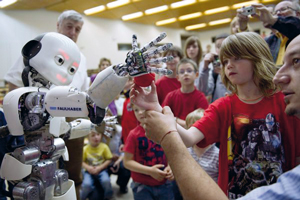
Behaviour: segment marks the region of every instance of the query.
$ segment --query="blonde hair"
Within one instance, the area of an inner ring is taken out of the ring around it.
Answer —
[[[185,121],[186,121],[186,127],[189,128],[197,121],[203,117],[204,115],[204,109],[199,108],[195,110],[188,114]]]
[[[203,55],[201,44],[199,39],[195,36],[192,36],[188,38],[185,43],[184,48],[184,54],[186,58],[190,58],[187,55],[187,50],[188,46],[189,46],[195,43],[195,41],[198,45],[197,60],[197,64],[198,66],[202,58],[202,53]]]
[[[276,73],[277,69],[275,65],[269,48],[266,42],[257,33],[251,32],[243,32],[232,35],[228,37],[223,41],[220,53],[220,59],[223,66],[225,66],[224,61],[227,58],[235,57],[236,58],[246,59],[252,62],[253,66],[253,74],[254,82],[257,86],[264,96],[271,96],[278,87],[272,82],[273,78]],[[222,80],[227,89],[233,93],[237,93],[237,87],[229,81],[225,74],[225,67],[222,67],[222,72],[221,74]]]

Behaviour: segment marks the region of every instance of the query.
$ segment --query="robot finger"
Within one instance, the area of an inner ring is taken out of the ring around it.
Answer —
[[[105,122],[113,120],[117,118],[117,116],[108,116],[110,117],[105,117],[104,120]]]
[[[172,47],[173,45],[172,43],[168,43],[166,44],[155,49],[155,50],[143,53],[143,57],[145,60],[149,58],[153,55],[159,54],[160,53],[166,51]]]
[[[141,50],[142,53],[147,51],[149,49],[154,46],[159,42],[163,40],[167,35],[166,33],[161,33],[158,37],[154,39],[149,43],[144,46]]]
[[[112,133],[114,130],[114,128],[112,127],[106,126],[105,128],[104,135],[110,138],[112,138]]]
[[[174,59],[173,56],[166,56],[168,57],[163,57],[155,59],[152,59],[146,63],[151,65],[154,64],[158,64],[164,62],[165,63],[170,61]]]
[[[171,70],[162,68],[150,67],[147,68],[148,73],[155,73],[161,75],[171,75],[173,72]]]
[[[105,131],[104,134],[106,136],[110,138],[112,138],[112,134],[109,132]]]
[[[132,37],[132,49],[134,52],[137,48],[138,50],[137,38],[138,37],[134,34]]]

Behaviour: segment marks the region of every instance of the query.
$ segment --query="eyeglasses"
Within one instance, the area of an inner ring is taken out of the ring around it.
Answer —
[[[179,73],[181,75],[186,74],[184,73],[191,74],[196,71],[192,69],[188,69],[186,70],[179,70],[178,74]]]
[[[292,10],[296,12],[297,12],[297,10],[287,6],[288,7],[283,7],[279,9],[274,11],[273,13],[274,15],[278,15],[280,13],[278,12],[283,13],[289,11],[287,10]]]

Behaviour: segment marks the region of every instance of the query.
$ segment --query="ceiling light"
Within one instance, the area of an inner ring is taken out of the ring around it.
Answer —
[[[185,15],[180,16],[178,19],[181,21],[190,19],[195,18],[202,16],[202,13],[200,12],[195,12],[197,13],[193,13]]]
[[[253,0],[255,1],[251,1],[240,3],[235,4],[231,7],[234,9],[237,9],[242,7],[245,6],[250,6],[252,4],[259,3],[258,0]]]
[[[127,4],[130,3],[130,0],[118,0],[113,2],[107,3],[107,7],[110,9],[122,6]]]
[[[138,12],[134,13],[122,16],[122,20],[125,21],[133,19],[138,18],[142,16],[143,16],[143,12]]]
[[[206,15],[207,15],[223,12],[228,10],[231,8],[229,6],[225,6],[223,7],[216,8],[214,9],[207,10],[203,13]]]
[[[102,6],[99,6],[85,10],[84,11],[85,14],[87,15],[91,15],[105,10],[105,6],[104,5],[100,5]]]
[[[4,0],[0,1],[0,8],[3,8],[15,3],[17,0]]]
[[[199,24],[192,25],[185,27],[186,30],[190,30],[199,29],[205,27],[206,27],[206,23],[203,23]]]
[[[145,9],[145,14],[148,15],[154,14],[160,12],[164,11],[168,9],[168,6],[166,5],[162,5],[164,6],[161,6],[153,8],[146,10]]]
[[[157,20],[156,25],[159,26],[171,23],[176,22],[176,18],[171,18],[169,19],[158,21]]]
[[[209,1],[211,0],[199,0],[199,2],[204,2]]]
[[[277,1],[275,0],[262,0],[262,3],[267,3]]]
[[[217,25],[221,24],[228,23],[231,21],[231,18],[227,18],[219,20],[209,22],[208,24],[211,26]]]
[[[171,8],[173,9],[181,7],[190,5],[196,3],[196,0],[184,0],[182,1],[176,2],[171,4]]]

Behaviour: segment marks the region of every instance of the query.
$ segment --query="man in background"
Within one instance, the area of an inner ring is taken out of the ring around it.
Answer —
[[[276,5],[273,12],[268,8],[262,4],[255,4],[251,5],[256,9],[256,14],[252,15],[262,21],[264,26],[272,30],[271,35],[264,38],[268,44],[270,48],[273,59],[276,65],[281,66],[283,63],[283,58],[285,51],[286,47],[290,42],[292,40],[300,34],[300,7],[298,1],[284,0]],[[243,9],[238,9],[237,14],[240,31],[247,31],[249,18],[241,13],[243,12]]]

